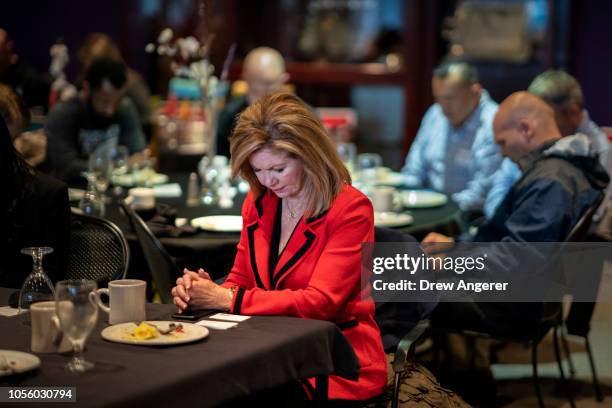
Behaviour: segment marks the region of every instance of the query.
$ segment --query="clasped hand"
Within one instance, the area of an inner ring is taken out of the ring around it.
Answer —
[[[172,290],[173,302],[179,309],[179,314],[188,308],[195,310],[202,309],[208,309],[229,310],[231,306],[232,294],[230,290],[214,283],[207,272],[200,268],[197,273],[184,268],[184,275],[176,280],[176,285]]]

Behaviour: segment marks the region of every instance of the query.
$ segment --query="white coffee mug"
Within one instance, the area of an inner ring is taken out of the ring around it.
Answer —
[[[59,320],[56,314],[56,306],[55,301],[45,301],[34,303],[30,306],[31,324],[31,349],[33,352],[42,353],[66,352],[72,349],[71,343],[67,337],[63,335],[60,329]]]
[[[96,302],[101,309],[109,315],[109,324],[115,324],[129,322],[138,322],[146,320],[146,313],[145,309],[146,297],[146,282],[142,280],[130,279],[110,281],[107,288],[102,288],[97,290]],[[110,297],[109,304],[110,307],[105,306],[100,299],[100,294],[106,294]]]
[[[130,206],[136,210],[146,210],[155,208],[155,194],[153,188],[139,187],[129,189],[128,196],[126,200]]]
[[[391,187],[377,187],[372,190],[372,201],[373,207],[375,212],[389,212],[394,211],[395,207],[394,202],[395,193],[395,189]]]

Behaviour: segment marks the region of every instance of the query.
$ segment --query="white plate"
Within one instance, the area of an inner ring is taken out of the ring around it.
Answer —
[[[125,187],[130,187],[138,185],[141,186],[152,186],[159,185],[167,183],[169,179],[168,175],[159,173],[153,173],[147,177],[137,176],[135,178],[133,174],[126,174],[118,176],[113,176],[113,184]]]
[[[167,335],[161,335],[157,338],[146,340],[140,340],[129,337],[133,330],[137,325],[131,322],[110,326],[102,330],[101,335],[103,339],[113,342],[128,344],[152,346],[163,346],[188,343],[196,341],[205,338],[210,334],[207,328],[190,323],[180,322],[183,327],[184,333],[178,333],[174,332]],[[159,328],[164,330],[168,329],[170,323],[178,324],[179,322],[165,321],[148,321]]]
[[[413,219],[412,215],[406,213],[384,212],[375,212],[374,217],[375,225],[381,227],[396,227],[408,225],[412,223]]]
[[[242,217],[238,215],[219,215],[215,216],[207,216],[196,218],[191,221],[191,225],[195,228],[211,231],[232,232],[240,232],[242,229]]]
[[[409,208],[428,208],[441,206],[447,203],[448,197],[444,194],[429,190],[407,190],[401,192],[401,202],[404,207]]]
[[[23,373],[34,369],[40,366],[40,359],[35,355],[23,352],[10,350],[0,350],[0,377]],[[11,369],[3,369],[5,359],[10,368]]]
[[[79,201],[84,196],[85,190],[74,188],[69,188],[68,191],[69,197],[69,201]]]

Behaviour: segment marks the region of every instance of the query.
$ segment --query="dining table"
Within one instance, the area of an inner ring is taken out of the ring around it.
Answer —
[[[0,389],[28,390],[32,387],[73,387],[78,406],[105,407],[157,406],[188,406],[211,407],[294,381],[315,378],[315,399],[323,405],[327,397],[328,376],[332,374],[351,380],[358,379],[359,364],[351,346],[343,335],[340,328],[331,322],[280,316],[253,316],[228,330],[210,330],[208,336],[201,340],[186,344],[162,346],[123,344],[104,340],[101,336],[102,330],[109,326],[105,315],[100,314],[96,326],[87,340],[84,357],[95,364],[93,370],[82,373],[69,373],[64,367],[71,357],[70,353],[34,353],[40,360],[40,366],[22,373],[0,376]],[[30,328],[27,313],[11,317],[0,316],[0,351],[11,350],[30,353]],[[149,303],[146,306],[147,320],[170,321],[175,306]],[[8,304],[8,298],[13,289],[0,288],[0,307]]]

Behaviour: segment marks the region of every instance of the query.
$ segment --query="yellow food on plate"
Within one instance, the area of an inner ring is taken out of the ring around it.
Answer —
[[[156,328],[144,322],[135,327],[132,331],[127,337],[129,339],[144,340],[148,340],[156,338],[160,336],[160,335]]]

